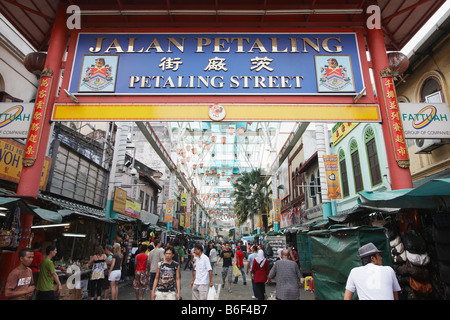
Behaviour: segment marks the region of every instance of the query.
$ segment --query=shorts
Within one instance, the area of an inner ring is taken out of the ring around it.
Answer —
[[[133,282],[133,287],[136,289],[142,288],[146,288],[147,290],[149,283],[149,277],[146,271],[136,271],[135,276],[135,278]]]
[[[228,266],[230,267],[223,267],[222,270],[222,279],[225,283],[225,279],[227,278],[228,275],[228,282],[232,282],[233,270],[233,266]]]
[[[110,274],[108,280],[111,281],[120,281],[121,275],[121,270],[113,270]]]
[[[155,295],[155,300],[177,300],[177,293],[174,291],[163,292],[159,291],[156,288]]]

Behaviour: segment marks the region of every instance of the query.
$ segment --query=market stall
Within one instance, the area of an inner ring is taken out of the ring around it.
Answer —
[[[433,179],[416,188],[378,192],[369,192],[365,191],[360,193],[360,203],[366,206],[390,208],[397,208],[397,213],[391,215],[385,226],[387,230],[392,255],[394,263],[393,265],[402,288],[400,298],[409,300],[428,299],[450,299],[450,186],[450,179]]]

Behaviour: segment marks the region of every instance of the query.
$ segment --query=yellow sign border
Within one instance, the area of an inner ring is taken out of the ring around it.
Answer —
[[[226,116],[222,121],[305,121],[338,122],[342,121],[355,122],[382,122],[378,104],[229,104],[219,104],[226,109]],[[211,121],[209,114],[209,108],[214,104],[83,104],[69,104],[55,103],[52,117],[52,121]]]

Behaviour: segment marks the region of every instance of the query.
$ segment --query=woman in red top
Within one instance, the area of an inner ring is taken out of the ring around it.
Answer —
[[[265,283],[267,280],[268,275],[270,271],[269,265],[268,261],[264,257],[263,250],[259,250],[256,257],[253,262],[251,271],[255,286],[255,294],[258,300],[264,300],[265,296]]]

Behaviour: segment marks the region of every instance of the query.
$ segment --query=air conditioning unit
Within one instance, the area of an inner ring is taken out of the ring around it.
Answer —
[[[432,153],[431,152],[431,151],[439,147],[443,144],[441,139],[415,139],[416,154]]]

